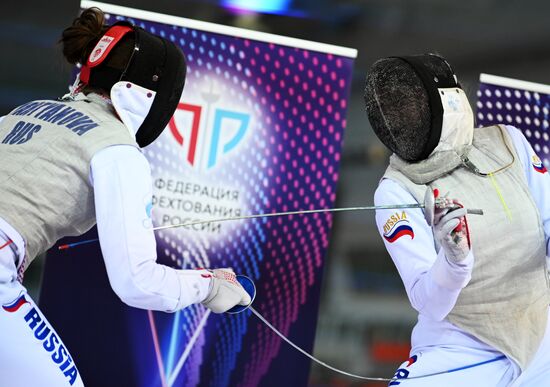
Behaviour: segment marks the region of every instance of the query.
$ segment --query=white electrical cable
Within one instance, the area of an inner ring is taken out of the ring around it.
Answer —
[[[262,321],[266,325],[282,339],[298,351],[307,357],[319,364],[338,373],[355,378],[366,380],[375,381],[392,381],[398,379],[394,379],[371,377],[367,377],[358,375],[344,371],[329,365],[326,363],[316,358],[295,344],[272,325],[258,312],[251,305],[248,309]]]
[[[251,305],[248,309],[276,334],[295,349],[313,361],[331,370],[346,376],[358,379],[373,381],[389,382],[396,381],[402,381],[414,379],[418,379],[430,377],[438,375],[460,371],[505,359],[507,357],[503,355],[488,360],[438,372],[422,375],[403,378],[393,377],[395,378],[372,377],[357,375],[334,367],[318,359],[294,343],[278,330],[268,321],[254,308]]]

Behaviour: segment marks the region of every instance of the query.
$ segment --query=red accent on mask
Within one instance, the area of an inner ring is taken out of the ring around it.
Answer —
[[[80,79],[83,83],[87,84],[89,83],[90,73],[91,69],[101,64],[120,40],[129,32],[133,31],[132,27],[121,25],[115,25],[108,30],[97,43],[89,57],[86,64],[81,68]]]

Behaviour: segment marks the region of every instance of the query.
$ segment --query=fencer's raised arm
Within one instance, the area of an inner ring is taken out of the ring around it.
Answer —
[[[433,320],[440,321],[444,319],[454,306],[462,288],[470,281],[474,261],[473,252],[470,250],[465,259],[457,263],[446,258],[443,247],[437,254],[432,230],[426,221],[422,209],[408,209],[406,210],[376,210],[376,224],[388,251],[394,262],[401,277],[412,306],[421,314]],[[385,178],[377,188],[374,199],[375,205],[384,205],[400,203],[412,203],[416,201],[411,194],[394,181]]]
[[[545,255],[550,256],[550,176],[548,172],[526,138],[520,130],[512,126],[505,126],[509,133],[524,169],[527,182],[531,194],[539,211],[545,234],[547,250]]]
[[[122,145],[109,147],[97,153],[92,159],[90,176],[94,191],[97,224],[101,248],[111,286],[122,301],[131,306],[147,309],[171,312],[181,309],[193,303],[202,302],[208,296],[211,279],[195,270],[178,270],[156,263],[156,244],[150,220],[150,208],[152,191],[150,168],[148,162],[139,150],[133,146]]]

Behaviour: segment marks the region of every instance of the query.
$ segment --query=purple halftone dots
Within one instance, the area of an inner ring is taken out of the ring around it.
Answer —
[[[478,126],[488,126],[500,123],[510,124],[515,126],[522,131],[546,166],[550,168],[550,155],[548,152],[548,117],[550,102],[550,95],[488,84],[481,84],[478,94],[477,109],[477,122]]]

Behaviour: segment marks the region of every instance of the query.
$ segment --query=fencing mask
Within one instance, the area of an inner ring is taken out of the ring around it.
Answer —
[[[379,60],[370,69],[366,79],[365,94],[366,111],[373,130],[381,141],[400,158],[409,162],[416,162],[426,159],[436,150],[451,150],[458,146],[471,144],[473,133],[473,114],[466,96],[449,64],[441,57],[431,54],[414,56],[392,57]]]
[[[119,116],[135,137],[139,147],[146,147],[159,136],[168,123],[177,107],[184,87],[186,72],[186,64],[182,51],[173,43],[126,22],[118,22],[109,28],[93,49],[86,63],[81,67],[80,80],[83,84],[109,91],[113,105]]]

